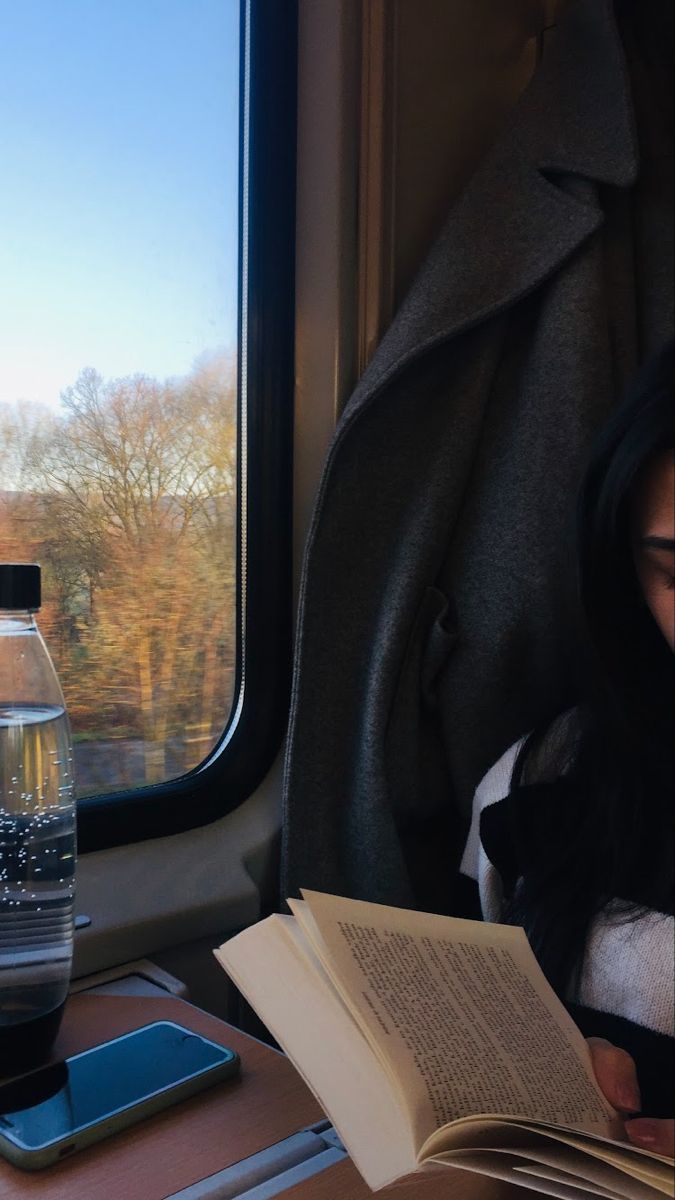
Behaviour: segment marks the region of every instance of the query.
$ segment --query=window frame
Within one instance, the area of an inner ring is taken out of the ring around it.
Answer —
[[[240,0],[240,152],[239,272],[236,614],[236,666],[232,710],[220,740],[206,762],[177,779],[136,789],[83,798],[78,801],[78,846],[80,854],[179,833],[212,822],[235,809],[262,781],[277,754],[286,726],[290,693],[292,612],[292,426],[294,379],[294,306],[298,16],[296,0]]]

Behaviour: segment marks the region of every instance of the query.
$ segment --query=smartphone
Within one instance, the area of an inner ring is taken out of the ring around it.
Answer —
[[[238,1073],[241,1061],[235,1052],[174,1023],[161,1020],[73,1056],[0,1085],[0,1152],[14,1165],[29,1170],[43,1168],[150,1115]]]

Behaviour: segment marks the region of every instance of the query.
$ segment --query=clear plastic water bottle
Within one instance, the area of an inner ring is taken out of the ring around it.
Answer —
[[[71,736],[61,687],[46,647],[35,622],[34,613],[40,606],[40,568],[35,564],[0,564],[0,1075],[28,1070],[46,1057],[59,1025],[69,985],[72,959],[75,850],[75,806]]]

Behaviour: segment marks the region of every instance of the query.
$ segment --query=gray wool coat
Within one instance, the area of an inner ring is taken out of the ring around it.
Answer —
[[[578,0],[553,34],[540,66],[502,137],[473,176],[341,417],[325,466],[304,563],[284,793],[281,896],[294,895],[303,886],[389,903],[453,911],[453,881],[477,782],[503,750],[523,733],[573,700],[578,686],[575,584],[571,551],[575,496],[592,437],[639,362],[672,333],[672,232],[663,192],[663,143],[640,171],[635,116],[626,59],[610,0]]]

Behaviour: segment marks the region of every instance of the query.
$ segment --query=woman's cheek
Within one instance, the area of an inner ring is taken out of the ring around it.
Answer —
[[[656,623],[671,649],[675,652],[675,591],[669,587],[662,573],[649,570],[640,573],[644,597]]]

